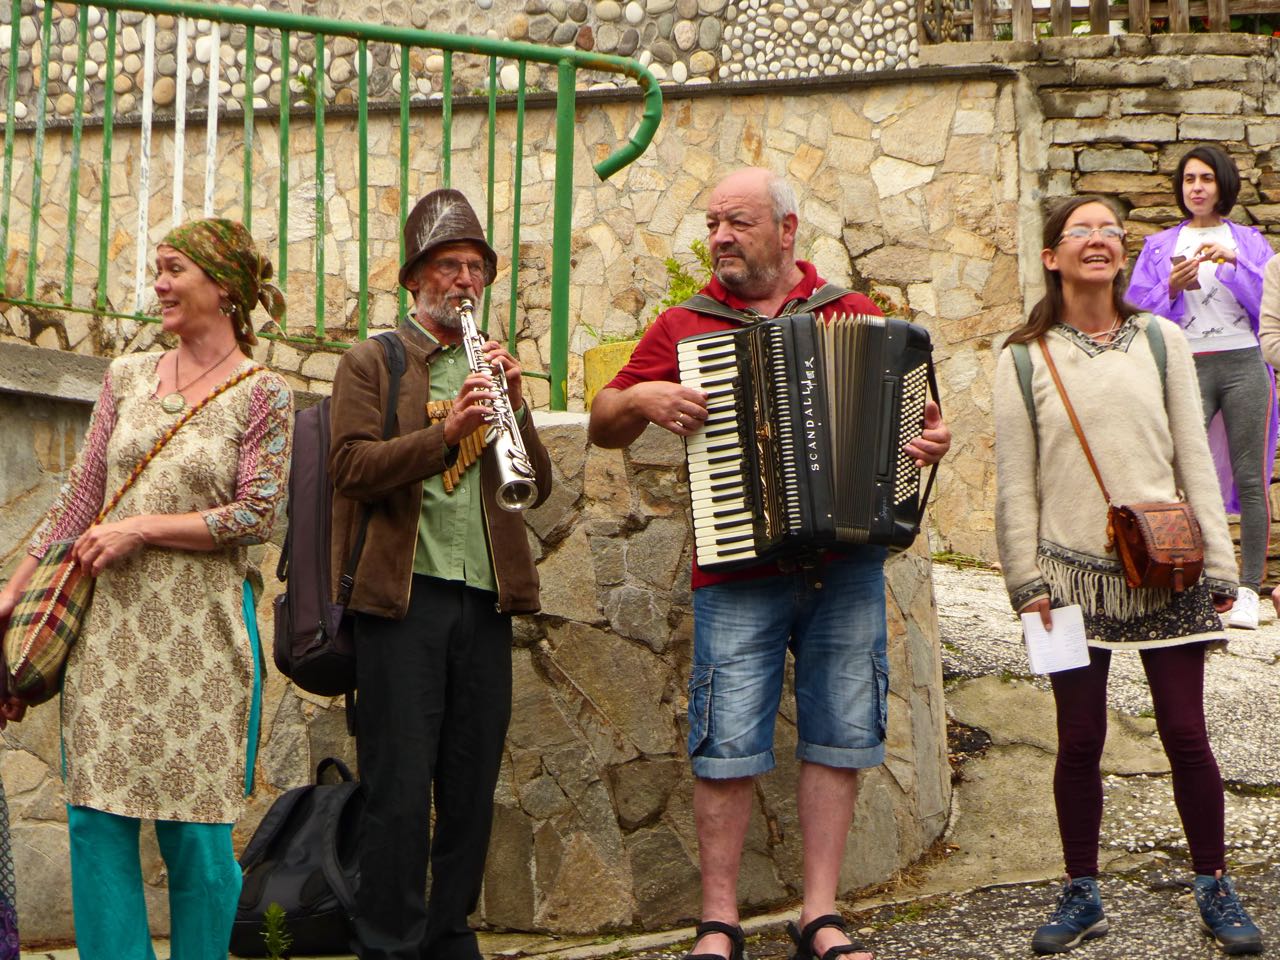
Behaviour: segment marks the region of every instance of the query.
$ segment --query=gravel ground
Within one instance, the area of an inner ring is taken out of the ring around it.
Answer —
[[[992,886],[983,889],[893,904],[866,911],[845,910],[850,926],[878,960],[985,960],[1008,957],[1033,958],[1030,940],[1035,927],[1046,920],[1054,905],[1061,885],[1056,882]],[[1202,932],[1186,874],[1155,865],[1120,875],[1107,875],[1101,882],[1104,905],[1111,927],[1108,935],[1080,946],[1070,954],[1083,960],[1201,960],[1221,956],[1213,941]],[[1280,868],[1269,866],[1237,871],[1238,888],[1264,936],[1264,943],[1275,943],[1280,935],[1280,919],[1274,906],[1280,902]],[[748,940],[749,960],[775,960],[786,957],[790,943],[777,922]],[[689,946],[687,941],[662,950],[629,954],[636,960],[678,960]]]
[[[1280,750],[1274,740],[1280,721],[1280,628],[1269,603],[1263,602],[1263,627],[1255,632],[1231,631],[1228,647],[1210,656],[1206,684],[1206,703],[1212,739],[1227,782],[1228,857],[1245,903],[1270,943],[1280,936]],[[1112,932],[1071,952],[1084,960],[1192,960],[1220,955],[1212,940],[1202,933],[1190,889],[1188,855],[1167,774],[1107,775],[1102,845],[1104,859],[1113,864],[1100,881]],[[913,880],[935,890],[946,880],[951,849],[877,902],[845,903],[842,911],[878,960],[969,960],[1032,956],[1030,936],[1055,905],[1061,882],[1003,883],[912,897]],[[934,564],[945,674],[951,688],[980,677],[1022,678],[1047,693],[1048,680],[1029,674],[1018,620],[1009,609],[1001,578],[994,571]],[[958,816],[962,819],[971,770],[980,780],[988,752],[1028,748],[994,746],[985,731],[950,724],[949,745],[956,768]],[[1120,653],[1112,659],[1110,705],[1116,712],[1150,718],[1153,710],[1138,656]],[[780,914],[755,920],[747,954],[754,960],[774,960],[789,954]],[[690,945],[687,941],[659,948],[623,946],[623,952],[640,960],[677,960]],[[1010,811],[1030,801],[1012,785],[1006,803]],[[1052,755],[1042,752],[1043,776],[1047,787]],[[1056,838],[1026,841],[1051,845],[1056,862]]]
[[[1206,677],[1206,710],[1211,739],[1226,782],[1260,786],[1280,783],[1280,749],[1276,748],[1275,733],[1280,727],[1280,627],[1269,600],[1261,602],[1262,621],[1259,631],[1229,630],[1229,644],[1210,655]],[[1038,686],[1049,690],[1048,679],[1030,675],[1018,618],[1010,609],[1001,577],[995,571],[934,563],[933,571],[938,607],[944,674],[950,679],[1009,674],[1029,678]],[[1113,709],[1136,716],[1152,716],[1152,704],[1138,655],[1118,652],[1112,659],[1109,696]]]

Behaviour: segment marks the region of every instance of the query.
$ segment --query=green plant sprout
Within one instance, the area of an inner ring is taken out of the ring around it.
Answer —
[[[287,956],[293,941],[292,935],[288,932],[286,923],[287,919],[287,913],[279,903],[272,902],[263,914],[263,938],[268,960],[282,960]]]
[[[653,315],[654,319],[665,309],[680,304],[698,292],[709,283],[713,270],[710,254],[705,241],[695,240],[690,243],[690,250],[693,254],[697,265],[697,274],[691,273],[687,267],[674,257],[667,257],[664,263],[668,278],[668,287],[667,294],[655,309]]]

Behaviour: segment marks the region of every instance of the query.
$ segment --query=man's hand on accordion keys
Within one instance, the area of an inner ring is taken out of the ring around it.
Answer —
[[[650,381],[634,385],[628,392],[632,394],[630,398],[636,409],[649,421],[682,437],[687,437],[697,432],[708,417],[705,392],[668,381]]]
[[[943,420],[938,405],[932,400],[928,400],[925,405],[924,424],[921,434],[910,441],[903,448],[906,453],[914,459],[918,467],[922,468],[939,462],[949,449],[951,442],[951,432]]]

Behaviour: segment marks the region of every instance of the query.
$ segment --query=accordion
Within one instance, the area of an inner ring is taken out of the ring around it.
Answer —
[[[677,344],[681,384],[707,393],[708,418],[702,430],[685,439],[697,559],[703,569],[720,570],[810,554],[841,545],[878,544],[900,549],[910,545],[919,531],[936,464],[921,494],[921,471],[901,447],[921,432],[928,395],[938,396],[929,335],[922,327],[902,320],[868,316],[836,316],[826,323],[812,313],[762,320],[748,327],[691,336]]]

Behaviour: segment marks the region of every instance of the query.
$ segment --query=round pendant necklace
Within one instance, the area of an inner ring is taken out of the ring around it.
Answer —
[[[182,412],[186,406],[186,400],[182,393],[225,361],[240,346],[236,342],[229,351],[195,377],[164,396],[160,400],[161,407],[166,413],[175,414]],[[175,350],[175,383],[180,382],[179,352]]]

